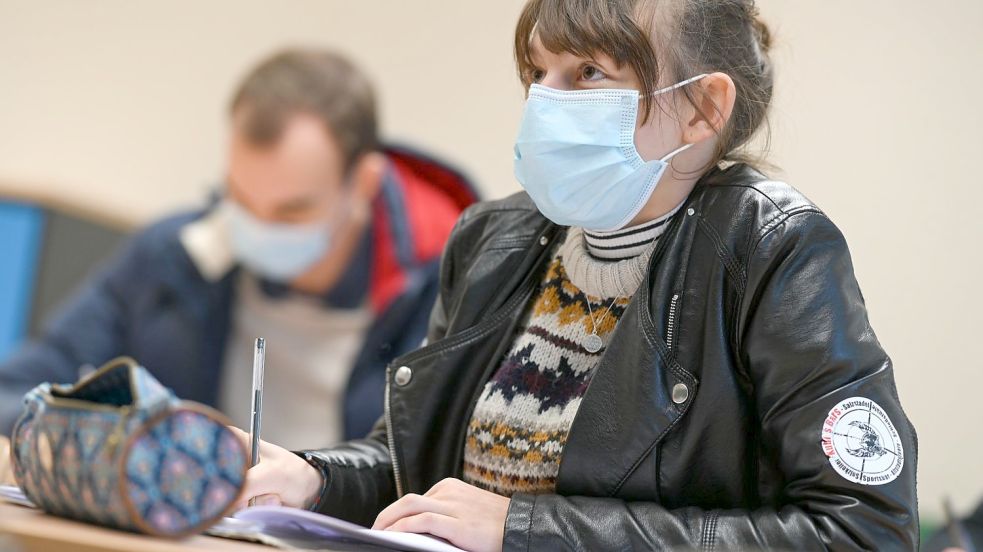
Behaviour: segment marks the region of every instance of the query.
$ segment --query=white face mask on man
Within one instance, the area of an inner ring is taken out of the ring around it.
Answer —
[[[332,244],[335,225],[331,220],[300,224],[267,222],[257,218],[241,205],[230,199],[225,199],[219,208],[226,212],[230,240],[233,256],[243,267],[261,277],[275,282],[286,283],[300,276],[326,255]]]

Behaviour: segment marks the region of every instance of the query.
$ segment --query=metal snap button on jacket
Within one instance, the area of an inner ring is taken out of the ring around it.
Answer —
[[[679,383],[674,385],[672,389],[672,399],[675,404],[681,404],[685,402],[688,398],[689,392],[688,388],[684,383]],[[398,378],[398,372],[397,375]]]
[[[396,371],[394,377],[394,382],[400,386],[404,386],[408,384],[412,378],[412,370],[407,366],[400,366]]]

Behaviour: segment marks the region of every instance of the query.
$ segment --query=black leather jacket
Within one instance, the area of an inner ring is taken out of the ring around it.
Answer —
[[[504,550],[747,549],[911,550],[917,547],[916,434],[899,403],[891,363],[872,332],[843,235],[820,210],[787,184],[770,182],[745,165],[735,165],[703,177],[659,243],[645,280],[631,301],[595,373],[570,430],[553,495],[512,497],[505,528]],[[444,253],[439,300],[432,313],[427,346],[397,359],[389,366],[385,416],[366,439],[306,454],[328,476],[319,511],[369,525],[380,510],[404,493],[423,493],[444,477],[461,477],[466,426],[479,393],[509,345],[554,246],[566,230],[547,221],[523,193],[506,199],[474,206],[461,217]]]

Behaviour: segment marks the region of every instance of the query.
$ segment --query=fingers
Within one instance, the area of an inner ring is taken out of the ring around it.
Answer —
[[[425,512],[399,519],[385,530],[424,534],[428,534],[442,538],[452,542],[456,540],[459,524],[456,519],[449,516],[431,512]]]
[[[236,512],[250,507],[259,506],[282,506],[283,504],[282,500],[278,494],[265,494],[249,498],[242,498],[234,504],[233,511]]]
[[[235,426],[230,425],[226,426],[235,436],[235,437],[239,439],[248,450],[249,446],[250,446],[248,433]]]
[[[394,503],[380,513],[373,525],[373,529],[435,535],[442,538],[461,548],[471,550],[501,550],[509,499],[468,484],[453,478],[443,480],[436,484],[424,495],[409,494]]]
[[[447,516],[451,514],[453,508],[449,505],[433,498],[414,494],[407,494],[379,513],[372,529],[385,529],[389,528],[400,519],[424,513],[433,513]]]
[[[265,441],[264,442],[261,438],[260,443],[260,449],[259,453],[260,461],[265,457],[274,457],[274,455],[279,456],[281,452],[286,452],[286,450],[279,446]]]
[[[471,487],[471,486],[456,478],[445,478],[431,487],[424,496],[430,497],[451,496],[457,491],[465,487]]]
[[[279,495],[273,494],[266,494],[255,497],[253,500],[252,506],[282,506],[282,501]]]
[[[308,497],[312,501],[322,486],[322,474],[301,458],[281,447],[261,440],[258,463],[247,471],[247,476],[240,499],[236,504],[236,508],[241,509],[247,506],[250,500],[265,495],[274,495],[276,502],[271,499],[256,501],[251,505],[264,504],[274,504],[301,507],[308,503]],[[235,426],[228,426],[233,435],[249,447],[249,434]]]
[[[236,504],[236,510],[242,509],[246,507],[250,499],[267,495],[278,495],[277,481],[276,474],[271,468],[271,464],[265,464],[261,463],[247,471],[245,484],[239,500]]]
[[[269,458],[274,458],[280,455],[285,449],[277,445],[261,440],[259,444],[259,463],[264,457]],[[250,434],[237,427],[233,426],[226,426],[242,443],[245,447],[248,455],[251,450],[251,441]]]

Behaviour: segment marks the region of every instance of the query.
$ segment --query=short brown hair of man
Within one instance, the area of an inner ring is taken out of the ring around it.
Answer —
[[[520,79],[528,87],[533,81],[534,65],[529,44],[535,32],[545,48],[554,53],[566,52],[589,58],[601,51],[621,66],[628,66],[641,81],[642,111],[647,117],[652,100],[650,95],[660,83],[665,86],[703,73],[722,72],[730,76],[736,88],[736,101],[729,121],[718,133],[718,144],[711,165],[724,161],[759,161],[740,151],[760,129],[767,130],[767,113],[773,90],[773,67],[769,55],[772,39],[768,27],[761,19],[754,0],[529,0],[521,14],[516,28],[514,50]],[[681,92],[696,106],[690,87],[684,87]]]
[[[229,113],[242,112],[243,130],[247,139],[256,145],[270,145],[278,140],[288,119],[295,114],[309,114],[320,118],[340,147],[346,172],[364,154],[379,148],[378,128],[375,95],[369,79],[348,60],[335,52],[317,49],[287,49],[275,53],[261,62],[248,73],[232,96]]]

